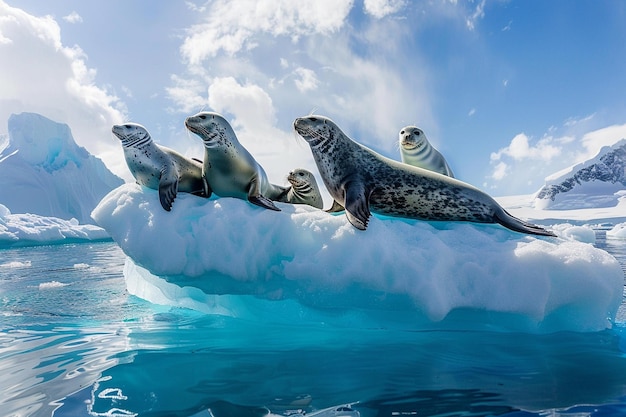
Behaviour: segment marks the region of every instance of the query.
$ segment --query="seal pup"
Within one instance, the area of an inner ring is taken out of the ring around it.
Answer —
[[[282,201],[289,188],[276,185],[270,183],[264,170],[253,157],[239,142],[231,126],[222,115],[211,112],[201,112],[195,115],[187,117],[184,123],[188,130],[197,135],[203,140],[205,150],[202,170],[202,174],[214,193],[221,197],[233,197],[247,200],[255,205],[277,211],[281,211],[272,201]]]
[[[441,153],[431,145],[423,131],[415,126],[405,126],[399,133],[399,140],[401,161],[406,164],[430,170],[454,178],[452,171]]]
[[[287,179],[291,185],[287,193],[282,201],[293,204],[306,204],[319,209],[323,209],[323,200],[316,180],[313,173],[304,169],[295,169],[289,173]]]
[[[178,191],[185,192],[204,197],[210,197],[212,193],[202,174],[202,164],[193,159],[187,158],[172,149],[158,145],[152,140],[151,136],[145,127],[136,123],[128,123],[121,125],[114,125],[111,132],[121,140],[126,162],[133,176],[138,184],[154,189],[159,191],[159,199],[162,206],[166,211],[170,211]]]
[[[326,117],[313,115],[297,118],[294,122],[295,131],[308,142],[322,178],[330,194],[334,199],[333,207],[345,206],[347,218],[352,225],[361,230],[366,229],[372,211],[386,215],[427,220],[454,221],[465,221],[483,223],[498,223],[514,231],[538,235],[556,236],[540,227],[527,223],[510,215],[491,196],[468,184],[444,175],[389,159],[352,140],[332,121]]]

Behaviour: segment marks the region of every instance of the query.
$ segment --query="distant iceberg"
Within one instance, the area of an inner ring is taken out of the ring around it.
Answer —
[[[111,190],[121,185],[124,181],[110,172],[103,162],[75,143],[69,127],[65,124],[57,123],[38,114],[32,113],[21,113],[10,117],[8,123],[9,138],[0,139],[0,203],[7,207],[14,213],[29,213],[68,220],[73,218],[82,224],[94,224],[89,214],[102,198]]]
[[[90,224],[82,225],[75,219],[66,220],[52,217],[45,217],[32,214],[12,214],[8,208],[0,204],[0,249],[10,247],[70,243],[76,243],[111,240],[105,229]]]
[[[403,326],[411,329],[478,326],[537,332],[566,330],[591,331],[610,327],[622,298],[623,274],[615,258],[589,244],[557,238],[537,238],[510,231],[500,226],[457,222],[429,222],[374,216],[367,231],[358,231],[347,222],[344,215],[333,215],[313,208],[279,203],[282,212],[264,210],[239,199],[225,198],[204,199],[180,193],[170,213],[160,207],[157,192],[134,184],[126,184],[114,190],[104,198],[91,215],[107,231],[128,256],[125,272],[129,292],[157,303],[195,308],[202,311],[252,319],[293,322],[310,320],[355,326]]]

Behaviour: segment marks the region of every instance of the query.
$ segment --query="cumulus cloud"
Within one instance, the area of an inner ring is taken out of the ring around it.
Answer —
[[[5,123],[11,113],[36,112],[59,122],[68,123],[77,142],[99,156],[118,174],[123,175],[127,170],[119,160],[119,146],[110,133],[111,125],[122,122],[126,117],[126,107],[116,96],[96,84],[96,71],[86,65],[86,54],[77,46],[71,47],[63,46],[59,24],[50,16],[36,17],[0,1],[0,38],[6,39],[0,42],[0,54],[3,63],[0,67],[0,79],[4,80],[0,85],[0,121]]]
[[[68,15],[64,16],[63,19],[64,20],[69,23],[82,23],[83,21],[82,17],[75,11],[73,11]]]
[[[198,64],[205,59],[214,57],[221,51],[231,55],[243,50],[253,49],[256,45],[254,38],[255,33],[268,33],[274,36],[287,35],[296,40],[301,36],[316,33],[331,33],[336,31],[343,25],[354,0],[321,0],[304,4],[288,0],[218,0],[212,4],[211,13],[207,14],[205,22],[191,27],[181,49],[183,57],[192,64]]]
[[[298,78],[295,81],[296,86],[300,92],[305,92],[316,89],[319,83],[319,82],[314,71],[306,68],[299,67],[294,71]]]
[[[503,148],[496,152],[491,154],[491,159],[496,161],[501,159],[504,154],[515,160],[531,159],[542,160],[548,162],[557,156],[561,154],[561,148],[553,144],[554,139],[551,137],[545,137],[538,141],[536,145],[531,145],[528,137],[525,133],[520,133],[514,137],[508,147]]]
[[[467,28],[472,31],[475,29],[476,22],[484,17],[484,11],[486,0],[481,0],[476,6],[476,7],[471,15],[467,16],[466,21]]]
[[[557,172],[594,157],[603,146],[611,146],[626,136],[626,125],[614,125],[590,131],[575,134],[570,131],[578,124],[569,119],[562,125],[570,132],[561,135],[556,134],[560,129],[552,126],[541,139],[535,141],[523,133],[518,134],[513,138],[508,146],[491,154],[491,173],[487,177],[494,182],[485,186],[502,190],[509,190],[508,194],[515,194],[520,187],[531,185],[539,189],[544,183],[544,179]],[[581,123],[590,120],[590,118],[581,119]]]
[[[365,12],[379,19],[391,14],[393,14],[401,10],[407,3],[403,0],[364,0],[364,8]]]

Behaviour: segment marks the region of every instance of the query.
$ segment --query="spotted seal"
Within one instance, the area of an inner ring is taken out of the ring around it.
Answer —
[[[187,158],[172,149],[156,144],[145,127],[136,123],[128,123],[121,125],[113,125],[112,130],[113,134],[121,140],[125,159],[130,170],[138,184],[154,189],[159,191],[159,199],[162,206],[166,211],[170,211],[178,191],[185,192],[204,197],[210,197],[212,193],[210,188],[202,176],[202,164],[195,160]]]
[[[213,192],[221,197],[233,197],[247,200],[255,205],[277,211],[281,211],[272,201],[281,201],[288,192],[288,188],[275,185],[270,183],[264,170],[254,158],[240,143],[231,126],[222,115],[212,112],[202,112],[186,118],[185,125],[191,132],[197,135],[203,140],[205,149],[203,165],[203,175]]]
[[[306,204],[316,208],[323,209],[323,200],[316,180],[313,173],[304,169],[296,169],[290,172],[287,179],[291,185],[287,193],[282,201],[294,204]]]
[[[415,126],[405,126],[399,133],[399,140],[401,159],[403,163],[437,172],[450,177],[455,177],[442,154],[431,145],[423,131]]]
[[[444,175],[391,160],[350,139],[335,123],[326,117],[313,115],[297,118],[294,122],[295,131],[308,142],[322,178],[330,194],[334,199],[333,208],[345,207],[347,217],[350,223],[358,229],[365,230],[371,215],[371,211],[386,215],[426,220],[461,221],[484,223],[498,223],[514,231],[538,235],[554,236],[554,234],[539,227],[525,222],[510,215],[491,196],[468,184]]]

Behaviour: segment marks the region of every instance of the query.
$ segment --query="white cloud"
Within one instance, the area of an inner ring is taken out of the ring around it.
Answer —
[[[468,112],[468,116],[470,117],[472,116],[476,113],[476,109],[474,108],[473,108]]]
[[[76,23],[82,23],[83,21],[82,17],[75,11],[73,11],[68,15],[63,17],[63,21],[64,20],[69,23],[75,24]]]
[[[169,98],[175,103],[176,107],[177,108],[169,110],[173,112],[194,113],[205,107],[207,103],[206,92],[206,85],[203,81],[192,78],[184,78],[173,74],[170,78],[174,85],[165,89]]]
[[[614,144],[620,140],[626,137],[626,124],[620,125],[613,125],[586,133],[581,140],[586,152],[581,155],[582,158],[590,158],[596,155],[603,146],[609,146]]]
[[[553,126],[549,128],[547,133],[536,143],[524,133],[520,133],[513,138],[508,146],[490,154],[492,170],[488,178],[494,181],[488,187],[509,190],[503,194],[516,194],[521,187],[527,189],[528,184],[538,189],[544,184],[544,179],[557,172],[594,157],[600,150],[602,146],[609,146],[626,137],[626,125],[614,125],[577,134],[571,134],[571,130],[579,126],[569,118],[563,125],[570,133],[555,136],[559,129]],[[587,116],[581,122],[591,120]]]
[[[393,14],[401,10],[407,3],[403,0],[364,0],[364,8],[365,12],[379,19],[391,14]]]
[[[560,147],[553,144],[554,141],[552,137],[545,137],[539,141],[538,141],[536,145],[531,145],[528,137],[525,133],[520,133],[514,137],[508,147],[500,149],[497,153],[492,153],[491,158],[493,160],[500,160],[504,154],[514,160],[532,159],[545,161],[547,162],[560,155],[561,151]]]
[[[474,11],[471,15],[466,18],[466,24],[468,29],[472,31],[475,29],[476,22],[484,17],[484,10],[486,2],[486,0],[481,0],[474,10]]]
[[[309,91],[314,90],[318,87],[319,81],[316,76],[315,72],[309,69],[299,67],[293,72],[299,77],[295,81],[296,86],[299,91],[303,93]]]
[[[126,119],[126,109],[123,103],[114,95],[95,83],[96,71],[86,65],[86,56],[78,46],[68,47],[62,44],[60,26],[51,16],[36,17],[0,1],[0,32],[7,41],[0,42],[0,59],[4,64],[0,66],[0,110],[0,122],[5,123],[11,113],[36,112],[56,121],[69,124],[77,142],[104,160],[119,176],[128,170],[119,161],[119,144],[114,140],[110,131],[112,125]]]
[[[493,172],[491,176],[494,180],[502,180],[507,174],[508,165],[500,160],[495,166],[493,170]]]
[[[354,0],[322,0],[305,3],[296,2],[291,0],[219,0],[213,3],[204,23],[192,26],[188,31],[188,35],[181,48],[182,55],[192,65],[200,64],[204,60],[215,56],[221,51],[231,55],[243,50],[249,50],[255,47],[254,35],[258,33],[266,33],[276,36],[286,36],[296,40],[301,36],[316,33],[330,34],[336,31],[343,25]]]

